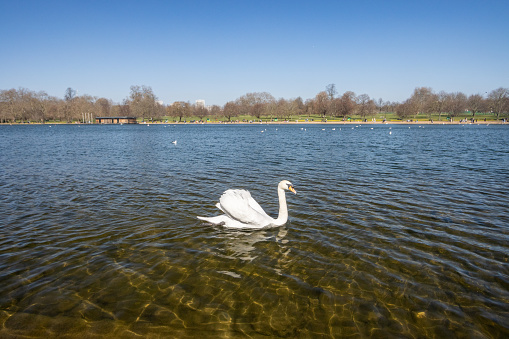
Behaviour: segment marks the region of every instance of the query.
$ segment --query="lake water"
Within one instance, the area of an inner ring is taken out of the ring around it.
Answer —
[[[509,336],[509,125],[218,125],[65,125],[33,126],[0,126],[0,337],[191,337],[404,338],[500,338]],[[299,194],[288,194],[289,222],[281,227],[252,231],[233,231],[199,221],[197,215],[210,216],[220,214],[214,206],[222,192],[230,188],[247,188],[270,216],[278,213],[276,186],[281,179],[291,180]]]

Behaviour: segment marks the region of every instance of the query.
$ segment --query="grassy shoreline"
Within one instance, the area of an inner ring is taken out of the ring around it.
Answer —
[[[307,121],[299,119],[294,120],[278,121],[219,121],[184,121],[180,122],[170,121],[147,121],[143,122],[139,119],[138,124],[177,125],[196,125],[200,124],[217,125],[245,125],[268,124],[272,125],[295,124],[307,124],[340,125],[358,125],[362,124],[373,125],[394,124],[407,125],[457,125],[470,124],[474,125],[497,124],[509,124],[509,123],[502,120],[488,120],[484,121],[484,119],[473,122],[469,120],[465,121],[458,120],[450,121],[431,121],[427,120],[405,121],[395,120],[397,121],[363,121],[359,120],[349,121],[334,120],[320,121]],[[73,122],[72,123],[55,121],[44,122],[46,123],[36,122],[26,122],[4,123],[0,123],[0,125],[15,126],[24,125],[90,125],[89,123]],[[92,125],[101,125],[96,123],[92,123]]]
[[[223,117],[219,119],[213,118],[192,116],[183,118],[180,122],[178,118],[166,116],[156,118],[137,118],[138,124],[241,124],[346,124],[417,124],[505,124],[508,118],[505,114],[498,117],[493,114],[485,114],[481,113],[475,116],[470,113],[466,112],[460,115],[452,117],[446,114],[438,115],[422,115],[418,114],[411,117],[405,118],[398,117],[395,113],[377,114],[377,115],[364,118],[359,116],[351,116],[345,121],[340,118],[331,118],[314,115],[300,115],[290,116],[282,119],[273,117],[267,117],[257,118],[253,116],[245,115],[241,115],[233,117],[229,120]],[[0,125],[19,125],[42,124],[83,124],[78,121],[69,122],[49,120],[43,123],[35,121],[26,122],[18,121],[16,122],[0,123]],[[93,120],[95,125],[95,117]]]

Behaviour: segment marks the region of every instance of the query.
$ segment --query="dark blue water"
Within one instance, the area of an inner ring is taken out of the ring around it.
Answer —
[[[151,125],[97,126],[93,125],[39,126],[0,126],[1,151],[0,156],[0,337],[104,336],[125,337],[367,337],[383,338],[448,337],[500,338],[509,336],[509,125]],[[229,188],[246,188],[271,216],[278,215],[276,184],[283,179],[291,180],[299,194],[287,196],[290,219],[285,226],[254,231],[233,231],[198,221],[195,216],[220,214],[214,206],[222,192]]]

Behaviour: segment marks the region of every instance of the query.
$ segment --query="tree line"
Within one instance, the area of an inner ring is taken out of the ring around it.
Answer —
[[[354,116],[363,119],[383,116],[389,112],[401,119],[409,119],[424,115],[430,119],[435,116],[455,117],[469,112],[472,119],[481,114],[493,114],[497,119],[509,113],[509,89],[501,87],[485,94],[475,94],[468,96],[460,92],[449,93],[444,91],[434,92],[430,87],[418,87],[408,99],[402,102],[393,102],[371,98],[366,94],[357,95],[350,91],[338,95],[335,84],[330,84],[314,97],[304,101],[301,97],[289,99],[281,98],[277,99],[267,92],[248,93],[221,106],[216,105],[208,107],[183,101],[179,101],[166,105],[162,104],[149,86],[131,86],[129,95],[120,103],[114,103],[111,99],[80,95],[73,88],[67,88],[62,99],[52,96],[44,92],[35,92],[24,88],[4,90],[0,90],[0,123],[61,121],[69,123],[74,122],[87,122],[98,116],[133,116],[146,120],[161,120],[169,117],[176,121],[184,121],[193,117],[200,120],[209,119],[222,119],[230,121],[236,117],[249,116],[258,119],[289,119],[296,116],[318,117],[322,119],[333,118],[345,120]]]

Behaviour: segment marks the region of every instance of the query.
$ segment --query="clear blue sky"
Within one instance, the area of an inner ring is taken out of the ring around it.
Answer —
[[[427,86],[436,91],[463,92],[468,95],[488,92],[499,87],[509,87],[509,1],[471,1],[465,0],[405,1],[260,1],[235,0],[231,1],[107,1],[50,1],[0,0],[0,89],[23,87],[62,98],[67,87],[78,90],[79,95],[86,94],[121,101],[129,95],[131,85],[150,85],[158,98],[166,103],[204,99],[207,104],[223,104],[249,92],[268,92],[277,98],[311,98],[331,83],[335,83],[339,94],[348,91],[393,101],[402,101],[408,98],[416,87]]]

